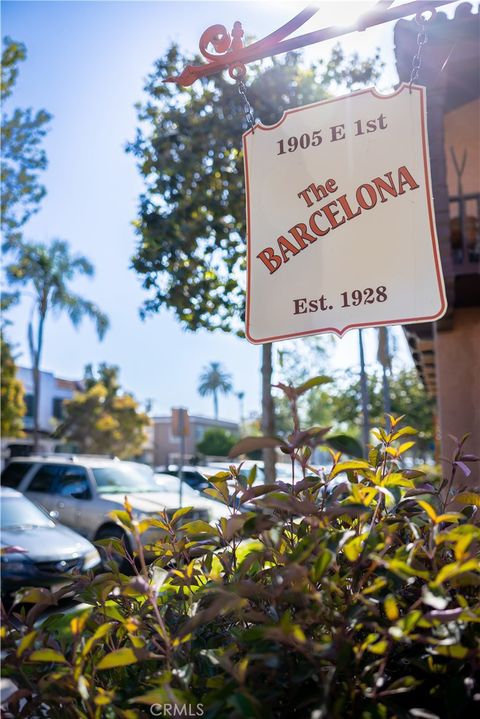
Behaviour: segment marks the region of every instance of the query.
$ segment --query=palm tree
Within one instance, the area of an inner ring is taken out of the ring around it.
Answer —
[[[214,410],[214,417],[218,420],[218,393],[221,392],[226,395],[232,392],[233,387],[231,375],[224,371],[220,362],[211,362],[208,366],[204,368],[200,377],[200,383],[198,387],[199,394],[203,397],[211,394],[213,396]]]
[[[5,268],[9,284],[29,287],[33,300],[30,320],[28,326],[28,339],[33,371],[34,399],[34,418],[33,450],[38,452],[40,388],[40,365],[43,346],[45,321],[50,310],[57,314],[65,312],[76,328],[84,317],[88,317],[94,322],[99,339],[102,339],[109,326],[108,317],[93,303],[70,291],[68,285],[77,275],[93,276],[94,268],[88,259],[80,255],[73,255],[67,242],[60,239],[53,239],[49,245],[31,242],[22,243],[17,260]]]

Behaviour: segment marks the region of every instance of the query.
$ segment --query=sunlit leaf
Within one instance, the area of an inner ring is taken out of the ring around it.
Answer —
[[[187,523],[182,526],[182,532],[189,534],[206,534],[217,537],[218,535],[218,530],[210,525],[206,522],[202,520],[196,520]]]
[[[191,506],[186,506],[188,507],[183,507],[175,511],[171,520],[172,524],[176,523],[179,519],[191,511],[194,508]]]
[[[350,461],[340,462],[336,464],[330,473],[329,478],[332,479],[342,472],[352,470],[364,470],[369,469],[369,463],[363,460],[354,460]]]
[[[36,662],[59,663],[67,663],[65,656],[61,653],[52,649],[48,648],[44,648],[32,652],[29,657],[28,661]]]
[[[21,640],[17,648],[16,655],[19,659],[25,651],[31,646],[35,639],[38,633],[35,629],[25,635]]]
[[[399,616],[399,611],[397,603],[395,597],[392,595],[388,595],[384,601],[384,607],[387,618],[391,621],[396,621]]]
[[[417,502],[427,514],[430,519],[431,519],[433,523],[436,523],[437,519],[437,514],[433,507],[427,502],[422,500],[417,500]]]
[[[320,386],[332,382],[332,378],[322,375],[310,379],[301,385],[294,388],[297,397],[299,397],[309,390],[315,387]]]
[[[407,435],[411,435],[418,434],[417,430],[410,426],[407,426],[403,428],[394,433],[391,438],[393,442],[397,440],[401,437]]]
[[[134,664],[139,661],[137,655],[133,649],[126,647],[121,648],[111,652],[102,657],[97,664],[97,669],[100,670],[107,669]]]

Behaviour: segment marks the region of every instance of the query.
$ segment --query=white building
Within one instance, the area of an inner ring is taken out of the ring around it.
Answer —
[[[40,397],[39,416],[40,450],[44,452],[52,452],[60,441],[52,439],[51,435],[63,418],[63,401],[72,398],[74,393],[83,389],[83,383],[79,381],[60,378],[50,372],[40,371]],[[32,441],[34,400],[33,377],[32,369],[24,367],[17,367],[17,377],[23,384],[25,388],[25,395],[26,413],[23,419],[23,427],[25,435],[23,438],[1,438],[2,460],[10,456],[27,454]]]

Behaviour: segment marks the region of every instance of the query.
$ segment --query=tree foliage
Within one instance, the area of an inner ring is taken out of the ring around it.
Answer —
[[[109,326],[108,317],[92,302],[72,292],[68,284],[79,275],[93,276],[94,272],[93,266],[87,258],[81,255],[73,255],[67,242],[59,239],[53,239],[49,245],[32,242],[23,242],[19,245],[16,259],[5,268],[8,282],[14,287],[28,288],[33,297],[32,313],[28,328],[28,341],[32,363],[34,384],[34,448],[37,449],[38,435],[38,414],[40,391],[40,368],[44,338],[45,321],[50,312],[57,314],[65,312],[76,328],[85,316],[94,322],[98,337],[102,339]]]
[[[171,308],[184,327],[195,330],[201,327],[240,332],[245,300],[245,201],[241,139],[246,127],[242,104],[236,85],[220,75],[202,80],[187,88],[162,83],[166,77],[177,74],[193,59],[183,57],[176,46],[172,46],[163,58],[158,60],[146,84],[147,102],[137,108],[141,128],[128,149],[137,159],[146,186],[140,198],[136,229],[140,239],[132,266],[141,277],[148,297],[143,306],[143,314],[156,312],[163,306]],[[285,109],[323,99],[335,82],[351,86],[376,79],[379,71],[378,58],[364,63],[360,68],[358,59],[346,59],[338,45],[329,62],[303,68],[298,53],[290,53],[280,60],[276,58],[251,70],[248,91],[256,115],[265,125],[277,122]]]
[[[22,109],[16,108],[10,113],[2,112],[1,141],[2,149],[1,188],[1,226],[4,244],[7,248],[15,245],[21,238],[20,229],[37,209],[46,192],[45,187],[39,182],[39,175],[47,166],[47,157],[41,143],[47,132],[51,115],[44,110],[34,112],[32,108]],[[5,37],[2,55],[1,82],[1,100],[3,105],[11,95],[19,73],[19,63],[26,59],[26,45]]]
[[[327,390],[312,392],[308,398],[305,409],[308,422],[329,424],[333,421],[356,435],[360,433],[360,417],[361,395],[359,378],[351,372],[335,373],[336,380]],[[432,452],[434,437],[434,416],[435,400],[427,394],[414,368],[410,369],[402,369],[392,374],[389,381],[391,402],[391,411],[396,415],[407,415],[418,431],[416,450],[420,453]],[[368,380],[369,409],[372,426],[381,425],[384,421],[382,378],[379,373],[369,373]]]
[[[72,399],[64,402],[64,421],[59,433],[75,446],[75,450],[83,453],[104,454],[127,458],[138,456],[141,452],[146,439],[145,430],[150,423],[148,416],[140,410],[139,404],[129,392],[122,392],[118,379],[118,367],[101,364],[96,375],[91,366],[86,367],[84,382],[85,388],[83,392],[76,393]]]
[[[5,337],[3,328],[0,333],[1,367],[1,436],[11,438],[23,436],[23,420],[26,410],[24,399],[24,387],[22,383],[16,376],[16,366],[11,347]]]
[[[231,375],[223,370],[221,363],[217,362],[211,362],[208,366],[204,368],[199,378],[200,382],[198,388],[199,394],[203,397],[209,395],[213,397],[214,411],[214,417],[218,420],[218,397],[219,393],[227,395],[233,391],[233,387]]]
[[[213,457],[227,457],[230,451],[237,441],[236,437],[226,430],[219,428],[211,428],[206,430],[202,440],[197,445],[197,450],[203,455]]]

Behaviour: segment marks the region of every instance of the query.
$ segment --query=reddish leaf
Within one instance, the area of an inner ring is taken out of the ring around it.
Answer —
[[[273,437],[265,437],[246,437],[242,439],[230,450],[229,457],[233,458],[241,454],[245,454],[259,449],[274,448],[284,444],[284,442],[281,438]]]

